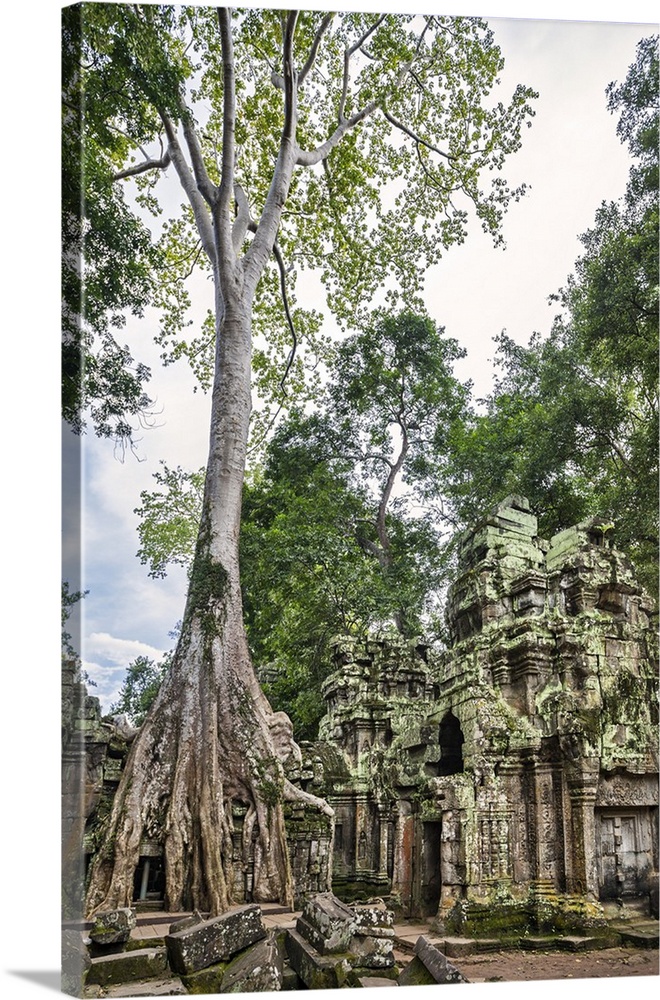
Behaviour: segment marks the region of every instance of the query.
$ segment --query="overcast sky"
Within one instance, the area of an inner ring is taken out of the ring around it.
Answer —
[[[59,701],[59,344],[58,335],[59,289],[59,0],[32,0],[3,7],[3,156],[0,160],[3,184],[3,410],[5,487],[2,493],[5,564],[4,580],[4,821],[0,828],[5,914],[2,985],[4,997],[33,1000],[58,987]],[[467,14],[567,18],[570,25],[537,23],[531,35],[525,22],[494,23],[512,76],[541,90],[537,118],[509,175],[533,184],[532,194],[511,211],[505,225],[507,252],[491,251],[476,233],[466,247],[452,251],[431,284],[438,295],[428,300],[433,316],[469,348],[472,376],[486,378],[492,338],[503,327],[523,341],[533,329],[547,330],[550,316],[545,298],[563,282],[579,250],[576,235],[590,225],[598,202],[621,195],[627,174],[626,158],[615,137],[613,120],[605,110],[604,88],[610,80],[625,76],[641,27],[598,27],[574,23],[578,18],[651,23],[658,18],[656,0],[536,0],[534,4],[511,0],[457,0],[450,4],[418,3],[418,9]],[[170,371],[157,388],[164,426],[143,439],[144,463],[116,463],[106,445],[87,438],[89,485],[88,544],[88,630],[110,638],[86,643],[85,656],[105,668],[104,689],[107,697],[127,662],[144,646],[158,650],[168,646],[167,631],[183,612],[182,580],[152,584],[135,558],[136,538],[130,514],[142,489],[148,488],[159,457],[195,468],[205,460],[204,404],[191,398],[185,376]],[[488,996],[524,997],[529,983],[488,985]],[[641,997],[655,996],[656,978],[627,981]],[[599,979],[598,992],[606,1000],[620,995],[620,981]],[[561,983],[562,994],[583,994],[583,983]],[[556,986],[534,984],[535,993],[555,993]],[[363,9],[385,9],[385,4],[364,4]]]
[[[530,189],[520,203],[512,205],[504,222],[505,249],[496,249],[475,220],[465,245],[449,249],[442,262],[428,274],[425,298],[430,315],[466,348],[469,355],[456,371],[463,377],[473,379],[477,395],[489,391],[494,337],[504,329],[522,343],[536,330],[547,333],[554,313],[547,298],[563,284],[580,250],[578,235],[591,225],[599,202],[623,195],[629,167],[628,153],[615,136],[616,119],[607,112],[604,89],[611,80],[622,80],[635,56],[635,44],[644,33],[638,25],[537,20],[490,19],[506,61],[497,97],[507,100],[518,82],[530,85],[539,92],[532,129],[524,130],[522,150],[508,161],[504,174],[513,186],[526,181]],[[137,358],[151,364],[154,375],[149,389],[156,400],[154,427],[139,431],[138,453],[119,460],[112,444],[89,435],[84,440],[85,492],[83,500],[83,588],[90,591],[83,605],[84,639],[83,660],[106,710],[115,698],[128,663],[140,654],[159,657],[171,644],[167,634],[182,616],[186,580],[184,570],[174,568],[165,580],[151,580],[134,555],[138,546],[135,511],[141,490],[154,488],[153,475],[160,459],[195,470],[205,463],[208,429],[208,398],[192,392],[193,380],[184,362],[163,370],[150,337],[157,331],[157,316],[149,315],[138,324],[131,322],[125,334]]]

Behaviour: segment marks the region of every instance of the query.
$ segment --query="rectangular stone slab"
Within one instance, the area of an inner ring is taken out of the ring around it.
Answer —
[[[87,976],[87,984],[94,984],[105,986],[122,983],[129,983],[161,976],[167,972],[167,958],[165,948],[137,950],[93,958]]]
[[[230,960],[233,955],[266,936],[259,905],[250,904],[198,924],[188,929],[167,935],[165,939],[170,966],[176,973],[185,974],[196,972],[211,965]]]

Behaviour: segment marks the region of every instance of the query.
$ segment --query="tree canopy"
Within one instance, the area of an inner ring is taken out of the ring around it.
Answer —
[[[512,491],[526,495],[540,515],[540,530],[547,536],[594,513],[614,521],[616,545],[629,552],[652,591],[657,588],[658,438],[658,37],[641,40],[625,81],[607,88],[609,110],[620,111],[617,133],[629,146],[633,160],[625,196],[619,201],[601,204],[592,227],[580,237],[584,250],[565,286],[555,298],[561,308],[548,339],[535,334],[524,348],[503,333],[497,340],[496,360],[500,372],[483,414],[474,416],[467,425],[456,426],[452,445],[454,480],[451,490],[456,514],[465,522]]]

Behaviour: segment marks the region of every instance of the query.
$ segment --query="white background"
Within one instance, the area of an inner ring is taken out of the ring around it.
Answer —
[[[7,553],[3,576],[2,774],[3,778],[0,856],[0,896],[3,998],[37,998],[57,988],[59,964],[59,459],[59,164],[59,3],[49,0],[15,1],[2,9],[2,192],[3,362],[2,423],[6,456],[1,521]],[[446,13],[514,17],[540,17],[651,22],[658,17],[654,2],[537,1],[534,5],[493,0],[479,4],[457,1],[436,6]],[[630,987],[641,997],[655,995],[657,979],[532,985],[533,994],[551,991],[573,996],[596,989],[606,999]],[[529,984],[493,984],[468,989],[492,1000],[527,996]],[[397,10],[397,4],[363,4],[362,8]],[[554,280],[548,280],[547,293],[555,290]],[[433,5],[419,2],[420,11]],[[565,113],[570,114],[569,94]]]

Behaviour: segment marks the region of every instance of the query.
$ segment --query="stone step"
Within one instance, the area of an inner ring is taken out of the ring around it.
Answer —
[[[630,946],[648,949],[657,949],[659,946],[658,932],[657,927],[653,929],[650,928],[646,929],[639,928],[619,931],[620,938],[623,946]]]

